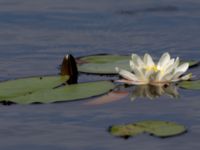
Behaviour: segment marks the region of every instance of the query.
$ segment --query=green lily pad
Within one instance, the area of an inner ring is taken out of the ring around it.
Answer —
[[[98,74],[117,74],[115,67],[117,67],[125,69],[130,71],[129,61],[131,58],[131,56],[119,55],[112,55],[107,54],[103,55],[98,55],[88,56],[82,57],[77,59],[78,64],[78,68],[79,72],[85,73]],[[198,65],[199,62],[197,61],[189,61],[190,67],[192,67]]]
[[[187,131],[185,127],[184,126],[173,122],[157,121],[140,121],[142,122],[137,122],[132,124],[120,125],[115,125],[110,127],[109,131],[112,135],[121,137],[126,138],[133,136],[135,136],[143,133],[147,133],[154,136],[162,138],[170,137],[179,135],[184,133]]]
[[[78,64],[78,71],[83,73],[100,74],[117,74],[115,67],[120,67],[129,70],[130,68],[129,64],[130,56],[116,55],[108,55],[104,54],[106,55],[94,55],[78,58],[78,62],[81,62],[81,64]]]
[[[124,68],[122,69],[130,70],[129,61],[127,60],[123,60],[114,62],[106,63],[101,63],[103,64],[95,63],[89,63],[83,64],[79,66],[78,67],[79,72],[85,73],[98,74],[117,74],[116,69],[115,71],[115,67]]]
[[[198,81],[183,81],[178,84],[179,86],[179,87],[187,89],[196,90],[200,90],[200,80],[196,80]]]
[[[199,65],[199,61],[188,61],[189,65],[190,68],[195,67]]]
[[[91,97],[100,95],[110,91],[110,90],[114,88],[114,84],[112,82],[108,81],[101,81],[84,83],[68,85],[69,84],[65,84],[68,78],[68,76],[50,76],[48,77],[37,77],[21,79],[15,80],[7,81],[0,83],[0,102],[9,102],[21,104],[42,103],[50,103],[54,102],[67,101],[78,100]]]
[[[112,135],[126,138],[131,136],[135,136],[140,134],[143,133],[144,133],[144,129],[140,127],[135,124],[128,124],[126,125],[115,125],[111,127],[110,127],[109,131]]]
[[[53,88],[65,82],[69,79],[69,76],[48,76],[44,77],[35,77],[19,79],[15,80],[5,81],[0,83],[0,100],[6,100],[11,99],[15,97],[18,97],[22,95],[28,95],[34,92],[40,91],[41,90],[45,90],[51,88]]]
[[[120,55],[113,55],[105,54],[101,55],[102,54],[98,55],[95,55],[87,56],[79,58],[79,60],[80,60],[86,63],[96,63],[100,64],[105,63],[110,63],[119,61],[124,60],[129,60],[130,58],[130,56]]]

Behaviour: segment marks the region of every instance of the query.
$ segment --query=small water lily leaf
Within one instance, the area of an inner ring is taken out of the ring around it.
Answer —
[[[179,135],[186,132],[186,128],[182,125],[172,122],[158,121],[141,121],[143,122],[138,122],[137,125],[143,128],[145,132],[149,133],[154,136],[165,138],[165,137],[169,137]]]
[[[77,59],[78,65],[78,71],[83,73],[100,74],[117,74],[115,67],[117,67],[125,69],[129,71],[130,71],[129,61],[131,58],[131,56],[121,55],[112,55],[106,54],[104,55],[97,55],[81,57]],[[199,62],[197,61],[188,61],[190,65],[190,67],[194,67],[194,66],[198,65]],[[182,63],[184,63],[183,61]]]
[[[190,69],[191,68],[199,65],[199,61],[188,61]]]
[[[50,103],[54,102],[67,101],[78,100],[91,97],[100,95],[110,91],[110,90],[114,88],[114,84],[112,82],[108,81],[101,81],[84,83],[68,85],[69,84],[64,84],[67,80],[62,77],[58,76],[53,76],[55,77],[31,78],[21,79],[10,81],[8,81],[0,83],[0,102],[10,102],[20,104],[42,103]]]
[[[111,127],[110,127],[109,131],[112,135],[121,137],[126,138],[131,136],[135,136],[144,132],[143,128],[140,127],[135,124],[129,124],[125,125],[115,125]]]
[[[126,138],[128,137],[135,136],[139,134],[145,133],[149,133],[149,134],[154,136],[163,138],[175,136],[182,134],[186,132],[186,128],[182,125],[173,122],[157,121],[140,121],[142,122],[137,122],[132,124],[120,125],[115,125],[111,127],[110,127],[109,131],[112,135]]]
[[[198,81],[183,81],[178,84],[179,86],[179,87],[187,89],[196,90],[200,90],[200,80],[196,80]]]

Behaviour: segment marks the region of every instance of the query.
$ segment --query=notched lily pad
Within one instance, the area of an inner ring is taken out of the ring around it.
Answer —
[[[115,67],[119,67],[130,71],[129,61],[131,58],[131,56],[121,55],[117,55],[106,54],[102,55],[94,55],[77,58],[78,66],[78,71],[83,73],[98,74],[117,74]],[[189,61],[190,67],[194,67],[198,65],[200,63],[197,61]]]
[[[66,84],[67,79],[68,81],[68,76],[52,76],[48,77],[37,77],[21,79],[9,81],[7,81],[0,83],[0,102],[4,103],[7,102],[21,104],[43,103],[50,103],[54,102],[67,101],[78,100],[87,98],[100,95],[108,92],[112,89],[114,88],[114,84],[112,82],[108,81],[102,81],[83,83],[70,85]]]
[[[132,137],[133,137],[140,134],[147,133],[150,135],[157,137],[164,138],[175,136],[185,133],[187,130],[184,126],[173,122],[159,121],[140,121],[142,122],[137,122],[132,124],[118,125],[114,125],[109,128],[109,131],[112,135],[125,138]]]
[[[198,81],[183,81],[178,84],[179,86],[180,87],[186,89],[196,90],[200,90],[200,80],[196,80]]]

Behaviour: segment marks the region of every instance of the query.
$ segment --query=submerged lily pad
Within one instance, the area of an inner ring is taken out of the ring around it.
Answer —
[[[130,56],[120,55],[112,55],[107,54],[103,55],[94,55],[82,57],[77,59],[78,64],[78,68],[79,72],[95,74],[117,74],[115,67],[117,67],[125,69],[130,71],[129,61],[131,58]],[[197,61],[189,61],[190,67],[192,67],[198,65],[199,62]]]
[[[112,82],[108,81],[101,81],[84,83],[68,85],[69,84],[65,84],[68,78],[68,76],[52,76],[48,77],[37,77],[21,79],[9,81],[7,81],[0,83],[0,102],[4,102],[6,101],[21,104],[42,103],[48,103],[64,101],[69,101],[82,99],[103,94],[109,91],[114,88],[114,84]]]
[[[179,83],[179,86],[182,88],[194,90],[200,90],[200,80],[196,80],[198,81],[183,81]]]
[[[146,133],[157,137],[164,138],[168,137],[175,136],[185,133],[187,131],[185,127],[184,126],[173,122],[157,121],[140,121],[142,122],[137,122],[132,124],[120,125],[115,125],[110,127],[109,131],[112,135],[121,137],[126,138],[130,137],[131,136],[135,136],[139,134]]]

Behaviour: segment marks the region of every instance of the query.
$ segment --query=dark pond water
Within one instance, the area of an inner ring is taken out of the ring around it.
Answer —
[[[190,59],[199,60],[200,52],[200,45],[199,41],[200,33],[200,1],[196,0],[186,1],[170,0],[166,1],[162,0],[125,0],[121,1],[111,0],[41,0],[28,1],[26,0],[0,0],[0,80],[4,80],[28,76],[58,74],[58,66],[65,54],[71,53],[76,57],[91,54],[103,53],[126,54],[137,53],[141,55],[148,52],[158,58],[163,52],[168,51],[174,56],[179,56],[184,59]],[[5,150],[20,150],[24,149],[33,150],[64,150],[68,149],[93,150],[127,149],[178,150],[199,149],[200,145],[199,141],[200,137],[200,98],[199,91],[195,91],[179,89],[180,99],[172,99],[167,96],[163,96],[155,100],[150,100],[146,98],[137,99],[131,102],[130,96],[124,98],[119,101],[107,104],[94,106],[88,105],[89,100],[57,104],[33,105],[22,105],[0,106],[0,149]],[[188,128],[188,133],[180,136],[164,139],[155,138],[147,135],[142,135],[126,140],[113,137],[106,131],[110,125],[139,121],[141,120],[157,120],[174,121],[184,125]],[[106,77],[80,75],[80,81],[93,80],[101,79]],[[199,68],[195,68],[191,70],[198,78],[200,74]]]

